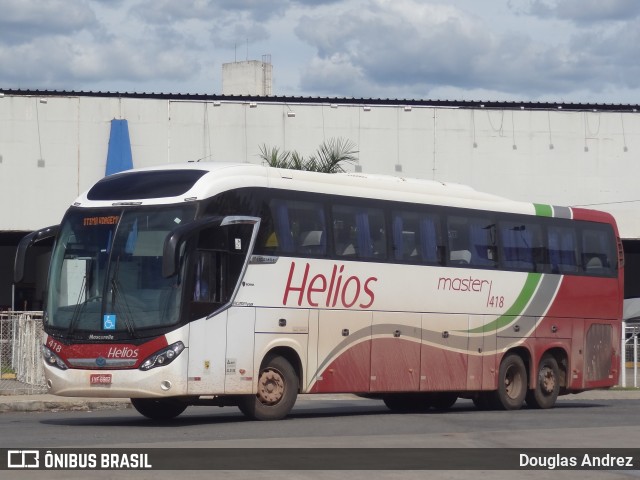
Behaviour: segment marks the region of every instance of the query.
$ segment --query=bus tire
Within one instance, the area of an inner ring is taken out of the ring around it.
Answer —
[[[239,410],[248,417],[255,420],[278,420],[288,416],[296,401],[299,385],[298,377],[293,367],[283,356],[273,356],[265,361],[258,378],[258,393],[254,395],[242,395],[238,403]]]
[[[187,404],[174,399],[137,398],[130,398],[131,402],[134,408],[141,414],[149,419],[158,420],[170,420],[180,415],[187,408]]]
[[[431,406],[432,397],[428,394],[412,393],[395,393],[383,395],[382,399],[388,409],[397,413],[409,413],[413,412],[418,413],[427,411]]]
[[[500,365],[498,380],[498,388],[494,395],[493,405],[496,409],[507,410],[516,410],[521,408],[524,402],[528,387],[526,367],[521,357],[514,353],[509,353],[503,359]]]
[[[560,373],[558,364],[555,358],[549,354],[545,354],[542,358],[539,365],[536,386],[534,389],[528,390],[526,398],[527,405],[532,408],[541,409],[548,409],[554,406],[559,394],[560,386]]]
[[[437,392],[432,394],[431,401],[431,406],[436,410],[440,411],[444,411],[450,409],[456,402],[458,398],[458,394],[455,392]]]

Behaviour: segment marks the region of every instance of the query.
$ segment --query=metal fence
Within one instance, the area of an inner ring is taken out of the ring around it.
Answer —
[[[0,312],[0,395],[42,393],[46,391],[45,380],[40,348],[43,342],[42,311],[26,312]],[[640,388],[639,364],[640,324],[633,324],[624,326],[625,334],[622,341],[622,364],[620,382],[620,386]]]
[[[46,390],[43,366],[41,358],[40,347],[43,341],[42,312],[0,312],[0,394],[42,393]]]
[[[622,361],[620,384],[623,387],[640,387],[640,379],[638,370],[639,362],[640,324],[634,323],[632,324],[625,324],[624,330],[622,351],[623,356]]]

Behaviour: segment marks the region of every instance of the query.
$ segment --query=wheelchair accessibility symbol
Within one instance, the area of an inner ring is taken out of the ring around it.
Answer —
[[[116,328],[116,315],[114,314],[105,314],[103,318],[103,329],[106,330],[115,330]]]

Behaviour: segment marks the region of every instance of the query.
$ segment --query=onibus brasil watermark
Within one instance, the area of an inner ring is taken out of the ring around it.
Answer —
[[[0,449],[0,470],[14,469],[37,470],[266,470],[499,470],[631,470],[640,471],[640,449],[627,448],[440,448],[177,448],[66,448]]]

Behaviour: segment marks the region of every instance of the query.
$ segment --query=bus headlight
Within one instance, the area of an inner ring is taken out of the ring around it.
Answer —
[[[145,371],[154,368],[170,364],[185,348],[184,344],[180,340],[156,352],[145,360],[138,369]]]
[[[48,365],[56,367],[62,370],[66,370],[68,368],[61,358],[45,345],[42,345],[41,348],[42,353],[45,363]]]

